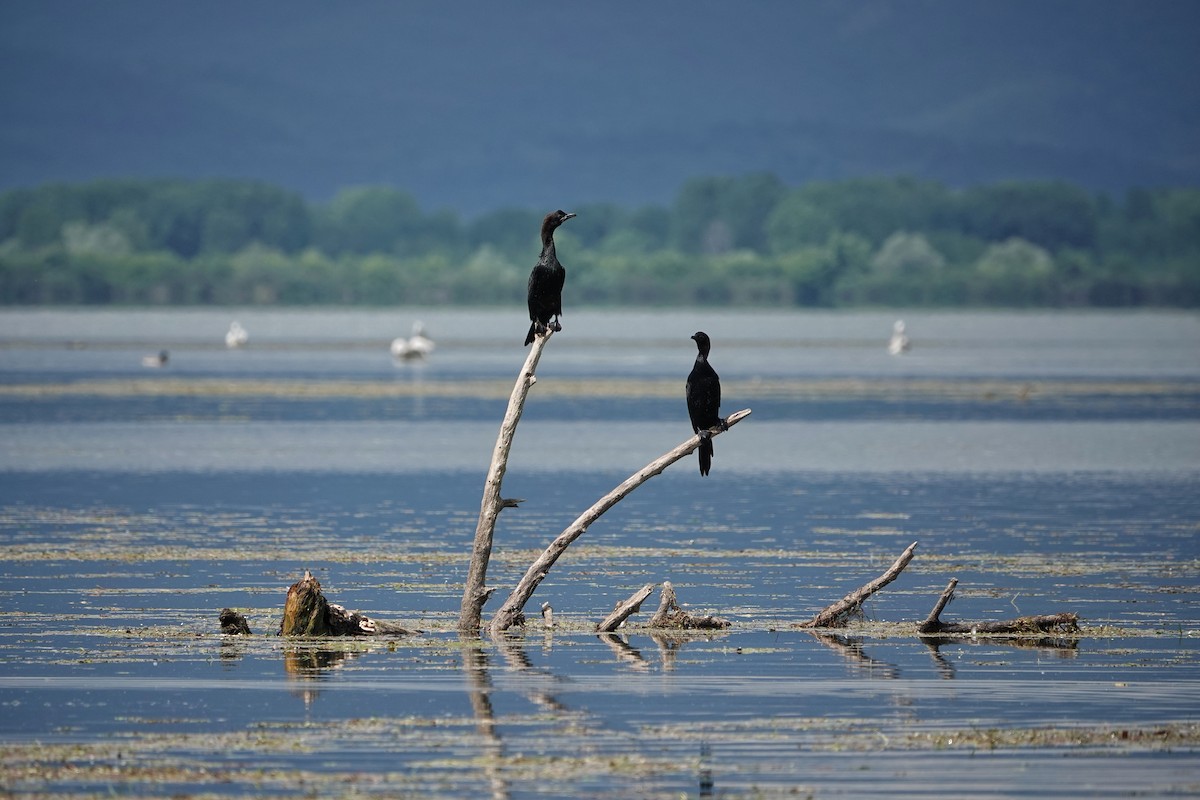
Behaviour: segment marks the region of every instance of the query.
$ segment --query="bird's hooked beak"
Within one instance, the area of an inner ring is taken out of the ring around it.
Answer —
[[[697,339],[697,336],[694,334],[689,337],[689,338],[694,341],[698,340]]]
[[[562,221],[565,221],[578,215],[575,213],[565,213],[565,214]]]

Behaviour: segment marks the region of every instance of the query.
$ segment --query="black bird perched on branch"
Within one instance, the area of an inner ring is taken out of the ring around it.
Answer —
[[[714,451],[710,431],[714,426],[727,430],[726,422],[719,415],[721,392],[719,376],[708,361],[711,345],[709,336],[703,332],[697,332],[691,338],[697,343],[698,353],[693,368],[688,377],[685,392],[689,416],[694,432],[701,436],[699,451],[699,468],[702,476],[708,476]]]
[[[561,294],[566,274],[556,255],[553,233],[562,223],[577,215],[559,210],[546,214],[541,227],[542,252],[529,277],[527,299],[531,325],[524,344],[529,345],[537,334],[544,333],[549,327],[556,331],[562,330],[558,318],[561,314]]]

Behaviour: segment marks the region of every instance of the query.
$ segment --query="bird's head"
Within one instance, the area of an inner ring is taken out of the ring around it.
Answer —
[[[707,355],[709,353],[711,346],[710,338],[705,332],[698,332],[689,337],[696,342],[698,350],[701,354]]]
[[[543,233],[551,232],[567,220],[576,216],[574,213],[569,213],[559,209],[546,215],[543,221],[542,227]]]

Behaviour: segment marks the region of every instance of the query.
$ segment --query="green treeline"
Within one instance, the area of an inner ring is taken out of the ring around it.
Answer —
[[[787,186],[771,175],[692,179],[669,207],[582,206],[556,237],[573,304],[676,304],[804,306],[1200,306],[1200,189],[1136,189],[1117,200],[1056,182],[1011,182],[958,190],[908,178],[876,178]],[[424,212],[409,194],[385,187],[347,188],[326,204],[312,204],[294,192],[258,183],[237,181],[106,180],[74,185],[52,185],[0,193],[0,304],[519,304],[538,249],[537,232],[544,209],[504,209],[468,221],[449,211]]]

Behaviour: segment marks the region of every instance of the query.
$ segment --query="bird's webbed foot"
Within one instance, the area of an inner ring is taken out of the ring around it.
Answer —
[[[726,418],[719,418],[717,427],[722,431],[729,431],[729,426]]]
[[[562,326],[557,317],[549,323],[547,327],[553,331],[558,332],[562,330]]]
[[[538,320],[533,320],[533,326],[535,334],[540,335],[544,334],[547,330],[547,326]]]

